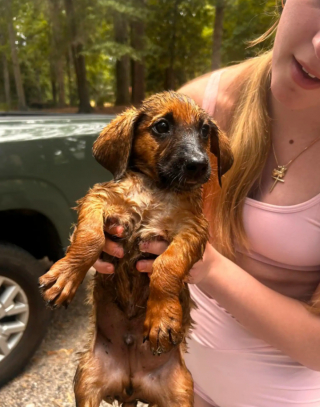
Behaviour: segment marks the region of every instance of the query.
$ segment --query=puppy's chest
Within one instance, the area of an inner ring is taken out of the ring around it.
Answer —
[[[177,231],[183,222],[185,217],[180,215],[189,213],[191,216],[191,204],[189,208],[188,203],[181,199],[178,194],[171,193],[149,188],[143,185],[139,188],[130,190],[127,195],[129,202],[129,206],[133,213],[137,215],[134,230],[135,237],[144,240],[157,236],[161,236],[166,240],[170,241]]]

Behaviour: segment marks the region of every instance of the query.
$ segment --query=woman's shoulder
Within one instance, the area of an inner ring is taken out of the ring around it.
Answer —
[[[177,92],[182,93],[188,96],[194,100],[198,105],[202,107],[203,103],[203,100],[212,72],[210,72],[203,75],[192,80],[181,87]]]
[[[236,92],[239,87],[239,79],[246,68],[246,64],[238,64],[205,74],[189,82],[180,88],[178,92],[182,93],[194,99],[197,104],[202,107],[207,88],[210,82],[210,78],[214,75],[218,75],[223,70],[221,77],[220,75],[219,90],[219,99],[225,99],[225,95],[232,99],[234,98]]]

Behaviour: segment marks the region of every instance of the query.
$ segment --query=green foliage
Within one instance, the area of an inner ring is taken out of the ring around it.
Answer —
[[[226,9],[224,21],[224,32],[222,48],[222,60],[224,65],[235,63],[256,55],[259,50],[268,48],[272,45],[269,40],[258,47],[252,48],[248,48],[248,42],[257,38],[269,29],[278,17],[276,4],[275,0],[259,0],[255,1],[241,0],[234,0]]]
[[[168,75],[172,74],[174,87],[177,88],[187,81],[195,77],[210,71],[214,20],[217,1],[226,3],[222,49],[222,64],[227,65],[255,55],[257,49],[247,48],[247,42],[258,37],[270,27],[275,19],[275,0],[104,0],[74,0],[77,19],[78,39],[83,45],[91,98],[101,105],[105,102],[114,102],[115,62],[125,55],[129,55],[132,60],[145,60],[146,70],[146,89],[148,94],[164,89],[168,80]],[[65,85],[71,84],[71,93],[76,94],[76,81],[73,67],[68,80],[66,59],[70,56],[70,42],[68,34],[64,0],[55,0],[59,6],[59,19],[60,41],[59,50],[55,47],[53,39],[53,21],[51,17],[48,0],[11,0],[13,8],[13,20],[16,33],[16,44],[27,102],[53,103],[52,82],[56,80],[53,74],[57,52],[64,57]],[[130,26],[130,22],[137,21],[145,25],[145,49],[138,51],[131,46],[130,39],[124,45],[116,42],[114,36],[114,13],[122,15]],[[6,15],[6,0],[0,0],[0,52],[8,57],[11,80],[11,88],[14,100],[14,85]],[[3,75],[0,73],[0,92],[3,93]],[[67,92],[67,102],[70,102],[71,95]],[[270,46],[270,42],[257,48]],[[0,103],[5,99],[1,96]]]
[[[174,57],[174,64],[173,68],[175,73],[176,83],[174,84],[176,88],[185,82],[209,70],[210,66],[211,51],[210,47],[211,43],[211,31],[205,30],[212,25],[212,7],[210,8],[206,0],[150,0],[148,3],[151,12],[151,16],[147,26],[147,35],[153,46],[152,50],[149,54],[147,59],[148,73],[147,89],[151,92],[163,90],[166,70],[169,68],[171,58]],[[177,9],[175,14],[175,5]]]

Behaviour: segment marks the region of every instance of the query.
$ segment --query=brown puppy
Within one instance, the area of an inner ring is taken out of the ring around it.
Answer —
[[[94,144],[93,150],[95,158],[115,176],[114,181],[94,186],[78,205],[79,218],[66,257],[57,262],[40,280],[44,298],[53,306],[68,305],[88,270],[101,255],[105,240],[104,225],[108,220],[125,227],[123,242],[125,254],[122,259],[114,259],[115,275],[96,274],[92,284],[92,299],[93,303],[92,332],[86,351],[82,354],[75,378],[75,394],[78,407],[98,407],[102,399],[111,402],[117,400],[127,406],[135,406],[138,400],[160,407],[193,406],[193,385],[191,376],[184,363],[185,339],[191,324],[190,311],[192,304],[187,286],[184,281],[193,264],[201,259],[208,239],[207,222],[202,213],[202,185],[209,180],[211,170],[209,160],[210,149],[216,156],[218,164],[217,175],[219,179],[232,166],[232,155],[227,140],[207,114],[190,99],[176,92],[167,92],[153,96],[145,101],[140,109],[131,109],[120,115],[104,129]],[[149,241],[159,236],[169,242],[167,250],[155,260],[151,277],[137,271],[134,264],[143,256],[138,247],[141,241]]]

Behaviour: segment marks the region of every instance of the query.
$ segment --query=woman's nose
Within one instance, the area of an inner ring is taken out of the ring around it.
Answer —
[[[320,31],[318,31],[316,35],[313,38],[312,43],[314,48],[315,54],[318,59],[320,59]]]

